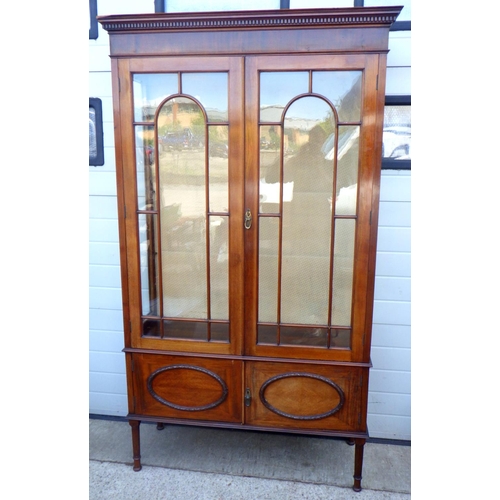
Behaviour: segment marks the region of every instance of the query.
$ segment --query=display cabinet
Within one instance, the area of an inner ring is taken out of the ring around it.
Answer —
[[[120,15],[99,17],[100,24],[110,33],[126,364],[135,471],[140,469],[139,423],[147,421],[343,437],[354,445],[354,489],[360,491],[364,441],[368,438],[367,407],[385,84],[389,29],[401,8],[368,8]]]

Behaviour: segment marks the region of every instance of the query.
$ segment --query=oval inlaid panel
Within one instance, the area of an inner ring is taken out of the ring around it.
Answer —
[[[315,374],[305,372],[303,373],[289,373],[278,375],[267,380],[262,386],[259,393],[261,401],[267,409],[284,417],[297,420],[314,420],[328,417],[339,411],[343,406],[345,397],[341,388],[328,378]]]
[[[147,386],[149,392],[155,400],[174,409],[186,411],[202,411],[217,407],[226,399],[228,391],[227,386],[220,376],[209,370],[198,366],[186,365],[173,365],[158,369],[148,377]]]

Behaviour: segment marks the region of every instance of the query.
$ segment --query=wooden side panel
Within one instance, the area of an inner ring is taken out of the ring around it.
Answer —
[[[158,417],[232,422],[242,423],[242,362],[235,360],[212,359],[136,353],[132,355],[132,373],[135,397],[135,408],[132,413]]]
[[[362,387],[368,376],[368,368],[349,366],[335,366],[260,362],[247,362],[245,373],[245,381],[252,397],[250,405],[245,408],[245,423],[252,425],[332,431],[366,431],[363,414],[365,405]]]

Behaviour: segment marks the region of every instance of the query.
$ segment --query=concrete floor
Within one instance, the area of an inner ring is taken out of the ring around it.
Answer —
[[[347,445],[344,440],[249,431],[215,429],[170,425],[159,431],[154,424],[141,423],[141,452],[143,469],[135,473],[132,468],[131,428],[126,421],[92,418],[90,422],[90,500],[293,500],[297,499],[314,500],[340,499],[344,500],[385,499],[401,500],[410,498],[410,446],[369,442],[365,445],[362,490],[359,494],[352,490],[354,458],[354,447]]]

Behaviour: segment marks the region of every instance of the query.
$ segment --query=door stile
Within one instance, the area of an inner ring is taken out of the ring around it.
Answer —
[[[136,347],[136,333],[141,331],[140,315],[134,313],[141,310],[140,294],[135,293],[140,287],[140,268],[139,257],[135,249],[139,246],[138,235],[138,226],[136,214],[137,208],[137,196],[135,168],[136,160],[135,148],[132,148],[133,154],[122,154],[122,169],[124,180],[123,188],[124,200],[124,222],[127,238],[127,277],[128,299],[130,318],[125,318],[124,329],[130,329],[131,336],[130,343],[131,347]],[[135,143],[134,134],[133,115],[132,86],[131,77],[130,60],[123,59],[118,61],[119,73],[121,128],[121,137],[124,151],[131,151],[130,145]]]
[[[258,121],[259,102],[258,98],[259,80],[254,58],[245,57],[245,147],[246,151],[245,164],[245,210],[249,209],[253,215],[253,220],[251,228],[245,231],[245,307],[244,354],[254,354],[257,340],[257,329],[258,275],[258,235],[259,221],[258,217],[259,207],[258,201],[259,191],[259,173],[258,169],[259,161]]]
[[[124,125],[122,125],[121,102],[122,98],[120,90],[120,73],[122,65],[127,63],[123,60],[113,59],[111,60],[113,105],[114,115],[115,162],[116,170],[117,200],[119,237],[121,279],[122,291],[124,335],[125,345],[131,345],[131,329],[126,326],[130,324],[129,290],[128,283],[128,269],[127,236],[125,214],[125,187],[123,165],[124,152],[126,147],[122,139],[122,130]]]
[[[354,270],[352,323],[353,331],[353,361],[369,363],[371,354],[363,348],[371,343],[366,337],[371,336],[371,326],[373,310],[373,295],[374,277],[369,283],[369,269],[375,266],[376,237],[378,214],[378,194],[374,198],[372,193],[380,189],[380,170],[381,148],[377,146],[382,137],[383,113],[382,107],[382,120],[376,118],[378,114],[377,104],[381,92],[379,83],[379,89],[363,84],[363,118],[360,137],[360,149],[362,153],[359,159],[358,208],[356,239],[355,245],[357,257]],[[379,54],[366,55],[366,61],[363,78],[365,82],[375,82],[379,73]]]
[[[230,337],[231,353],[238,355],[243,354],[245,323],[244,324],[245,294],[244,290],[245,282],[244,214],[245,210],[245,117],[244,94],[244,57],[230,57],[229,62],[229,70],[230,74],[229,85],[229,141],[233,146],[229,152],[229,221],[230,225],[229,252],[229,299]]]
[[[380,194],[381,170],[381,161],[376,160],[382,158],[382,144],[384,115],[385,99],[387,53],[380,53],[372,65],[377,66],[377,85],[376,100],[372,107],[376,117],[375,126],[377,137],[373,146],[374,152],[372,158],[376,161],[371,165],[373,180],[372,186],[371,211],[371,220],[369,248],[369,266],[367,272],[366,320],[364,343],[362,347],[363,351],[362,360],[370,360],[370,352],[372,329],[372,321],[374,306],[374,296],[376,257],[377,248],[378,226]]]

